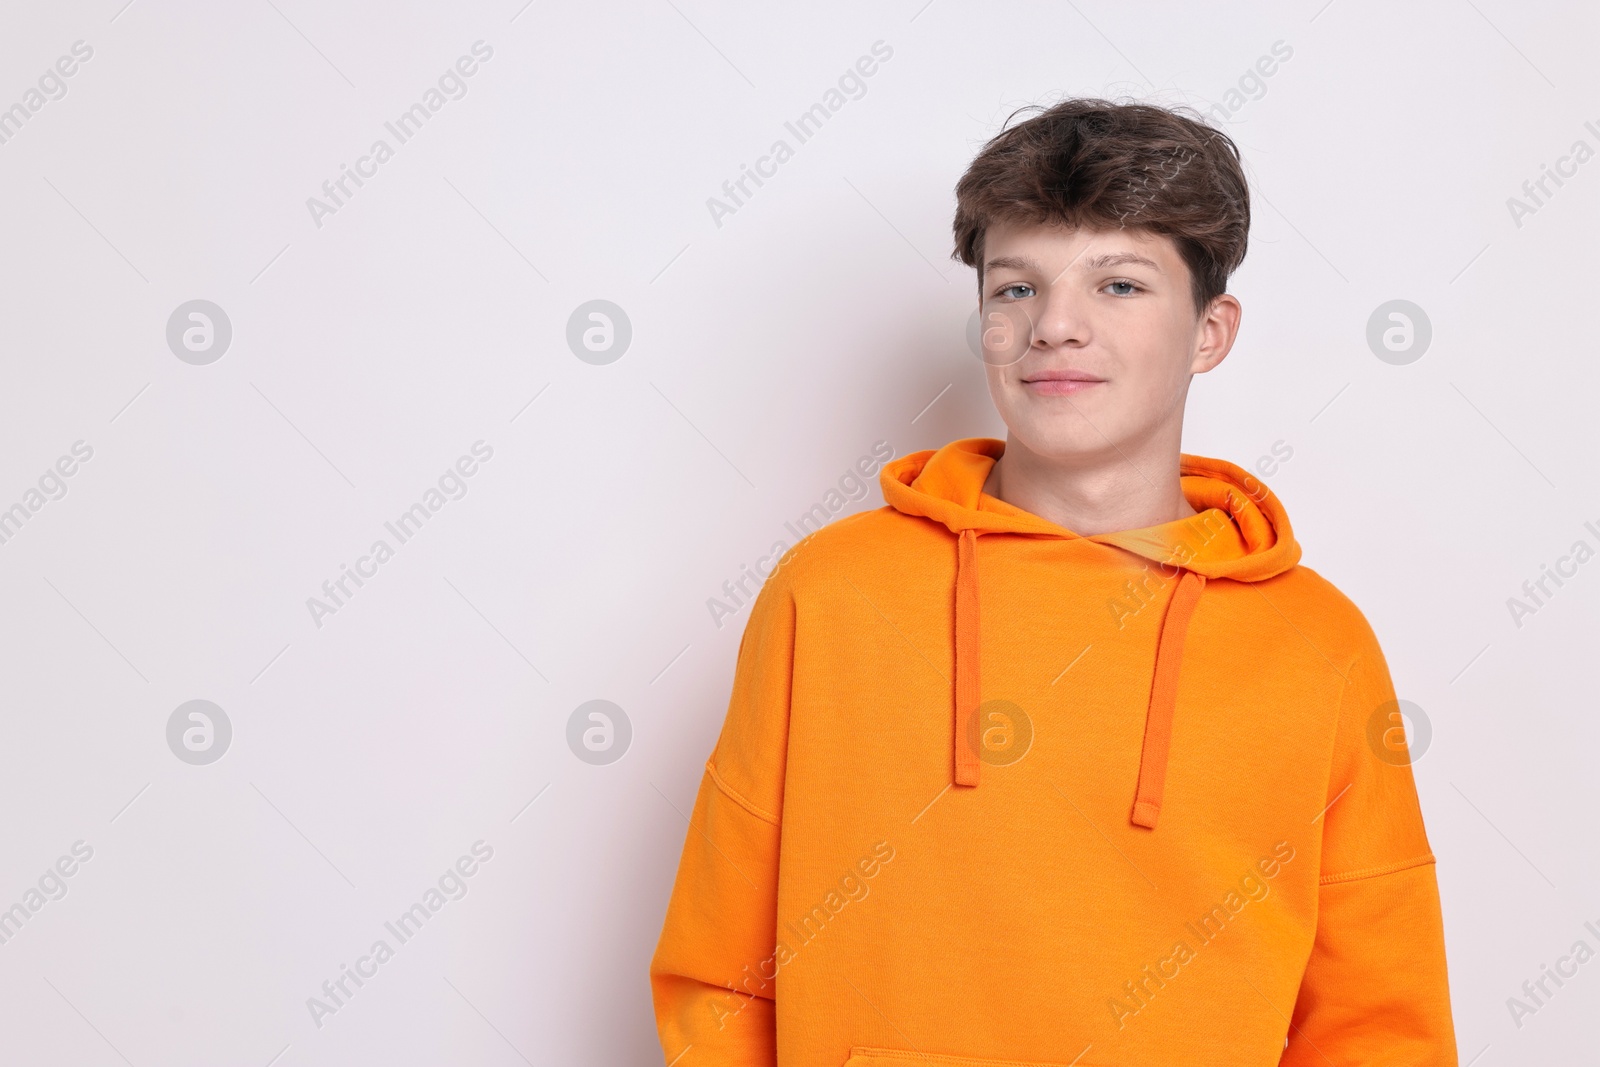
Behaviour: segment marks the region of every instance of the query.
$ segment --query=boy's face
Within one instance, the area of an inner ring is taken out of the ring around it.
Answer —
[[[1071,230],[1061,226],[996,223],[986,230],[981,312],[985,334],[985,367],[991,398],[1014,440],[1043,459],[1068,460],[1101,455],[1110,458],[1179,449],[1186,395],[1191,375],[1211,369],[1226,356],[1237,330],[1241,306],[1232,295],[1222,295],[1201,315],[1194,306],[1189,270],[1170,237],[1135,229]],[[1059,380],[1072,372],[1095,381]]]

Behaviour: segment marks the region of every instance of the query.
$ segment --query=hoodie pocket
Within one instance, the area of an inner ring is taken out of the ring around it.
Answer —
[[[926,1053],[913,1050],[857,1046],[851,1048],[849,1057],[843,1067],[948,1067],[1095,1067],[1094,1063],[1081,1060],[1068,1062],[974,1057],[937,1053]]]

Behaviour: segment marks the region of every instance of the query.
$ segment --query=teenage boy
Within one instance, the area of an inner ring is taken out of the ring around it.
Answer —
[[[1240,302],[1223,289],[1246,252],[1249,195],[1235,144],[1200,120],[1160,107],[1070,99],[994,137],[957,185],[956,258],[977,269],[986,381],[1008,436],[958,440],[890,462],[880,474],[887,506],[835,521],[788,551],[751,606],[723,729],[704,771],[650,979],[665,1061],[683,1067],[1154,1065],[1446,1067],[1456,1062],[1436,880],[1387,663],[1367,619],[1333,584],[1303,565],[1283,505],[1260,480],[1231,463],[1179,451],[1189,381],[1226,358],[1240,322]]]

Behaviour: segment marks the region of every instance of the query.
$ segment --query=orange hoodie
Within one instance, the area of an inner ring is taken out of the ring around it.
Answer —
[[[1261,482],[1229,462],[1183,454],[1182,490],[1199,515],[1143,529],[1084,537],[981,492],[1004,441],[974,437],[891,461],[880,474],[887,506],[836,521],[787,551],[760,591],[743,634],[728,713],[702,778],[650,978],[665,1062],[680,1067],[923,1067],[1456,1065],[1436,879],[1385,658],[1367,621],[1352,602],[1304,565],[1283,506]]]

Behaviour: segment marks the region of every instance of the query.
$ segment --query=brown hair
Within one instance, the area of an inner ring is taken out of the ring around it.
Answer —
[[[1248,188],[1235,142],[1193,110],[1079,97],[1047,108],[1036,104],[1019,110],[1041,109],[1041,113],[996,135],[986,143],[957,184],[953,258],[977,269],[981,296],[985,229],[995,223],[1052,224],[1099,229],[1137,228],[1171,237],[1190,272],[1195,306],[1201,312],[1226,289],[1227,279],[1245,257],[1250,217]]]

